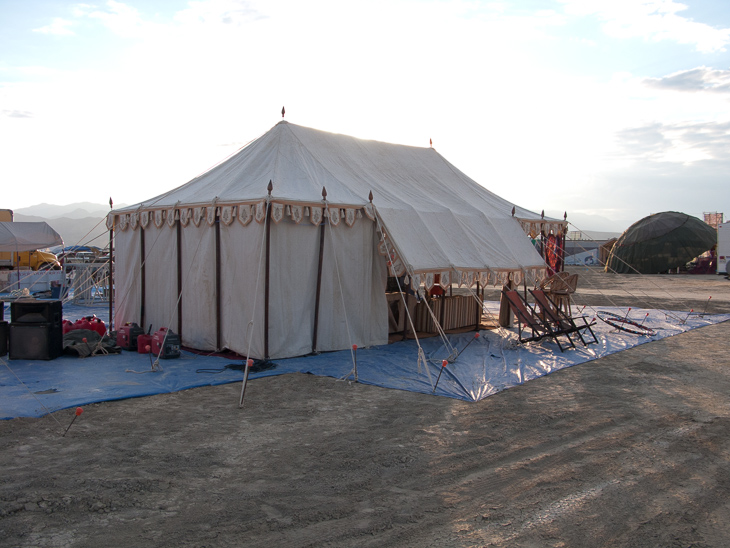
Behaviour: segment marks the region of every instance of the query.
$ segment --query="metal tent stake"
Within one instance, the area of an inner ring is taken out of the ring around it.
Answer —
[[[62,436],[64,438],[66,434],[75,421],[78,416],[79,416],[83,413],[83,409],[81,407],[77,407],[75,411],[74,417]]]
[[[240,394],[239,408],[241,408],[243,404],[245,391],[249,374],[250,367],[253,363],[253,360],[249,358],[246,363],[244,370],[244,375],[242,385],[241,396]]]
[[[437,387],[441,376],[443,371],[449,362],[445,359],[442,362],[442,367],[437,378],[437,380],[431,393],[435,393]]]

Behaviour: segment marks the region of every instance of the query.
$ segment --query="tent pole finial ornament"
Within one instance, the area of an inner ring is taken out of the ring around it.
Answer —
[[[433,147],[433,144],[432,139],[429,139],[429,143],[431,148]]]
[[[511,211],[511,215],[514,217],[516,212],[516,208],[514,205]]]
[[[369,202],[372,203],[373,199],[373,194],[371,190],[369,193]]]
[[[271,196],[271,195],[273,188],[273,184],[271,180],[270,180],[267,186],[268,195]]]
[[[322,195],[323,201],[327,202],[327,192],[325,187],[323,185],[322,191]]]
[[[541,215],[541,219],[544,219],[544,210],[542,210]]]
[[[565,211],[564,214],[564,221],[567,221],[567,211]]]
[[[282,118],[284,118],[285,114],[285,109],[283,106],[281,112]]]
[[[113,201],[111,197],[109,199],[109,203],[110,209],[113,209]]]

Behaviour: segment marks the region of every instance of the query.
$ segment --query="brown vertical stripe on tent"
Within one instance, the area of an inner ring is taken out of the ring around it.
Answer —
[[[141,282],[140,315],[140,325],[144,330],[145,324],[145,320],[146,284],[146,274],[145,229],[140,225],[140,242],[141,264],[141,270],[140,274]]]
[[[216,276],[215,280],[216,302],[216,350],[221,350],[222,307],[221,290],[221,257],[220,234],[220,219],[216,216],[215,225],[215,260]]]
[[[182,282],[182,257],[181,234],[181,222],[176,222],[176,239],[177,251],[176,255],[177,269],[177,294],[178,298],[177,305],[177,312],[178,316],[177,327],[177,333],[182,338]]]
[[[323,217],[320,227],[319,254],[318,263],[318,271],[316,285],[316,290],[314,316],[314,320],[312,346],[312,352],[316,352],[318,333],[318,324],[321,288],[323,261],[323,257],[325,233],[325,221]]]
[[[265,274],[265,279],[264,326],[264,357],[267,361],[269,358],[269,302],[270,280],[270,241],[271,221],[270,202],[268,202],[265,219],[266,227],[266,241]]]
[[[108,331],[113,331],[113,302],[114,294],[113,290],[114,286],[113,281],[113,266],[114,262],[113,239],[114,223],[112,223],[112,227],[109,231],[109,248],[110,252],[109,259],[109,288],[108,292],[109,304],[109,320]]]

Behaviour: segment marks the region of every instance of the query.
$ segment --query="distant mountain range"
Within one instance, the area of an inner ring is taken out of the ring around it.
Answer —
[[[14,221],[21,222],[34,222],[45,221],[62,236],[65,246],[74,245],[92,245],[102,248],[108,245],[108,238],[109,234],[105,224],[106,216],[110,210],[108,205],[84,202],[66,205],[40,204],[14,210]],[[127,204],[115,204],[115,207],[123,207]]]
[[[580,213],[568,213],[567,221],[570,223],[568,229],[570,231],[581,231],[587,233],[596,232],[621,234],[632,224],[639,219],[629,220],[614,220],[598,215],[592,215]],[[563,219],[563,212],[553,211],[546,211],[544,215],[559,219]]]
[[[56,219],[61,218],[80,219],[92,217],[104,217],[109,213],[110,209],[108,205],[86,202],[79,202],[67,205],[58,205],[43,203],[28,207],[14,210],[15,215],[40,217],[46,219]],[[127,204],[115,204],[116,207],[123,207]]]

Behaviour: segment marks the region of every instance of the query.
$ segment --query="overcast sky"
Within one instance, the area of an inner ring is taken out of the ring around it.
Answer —
[[[288,121],[323,130],[408,145],[428,146],[430,139],[441,154],[480,184],[529,209],[551,213],[567,211],[569,220],[588,214],[632,222],[653,212],[676,210],[700,217],[707,211],[730,213],[730,6],[726,0],[532,0],[495,1],[307,0],[141,0],[76,3],[57,0],[0,0],[0,176],[3,208],[16,209],[43,202],[65,204],[79,201],[135,203],[185,183],[274,126],[284,105]]]

